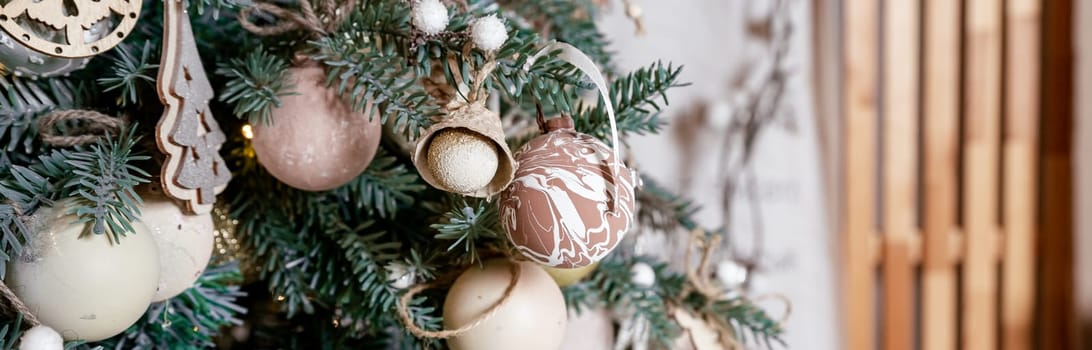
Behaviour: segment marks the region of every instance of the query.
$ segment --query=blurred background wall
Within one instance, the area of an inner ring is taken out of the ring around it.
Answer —
[[[703,227],[726,227],[732,249],[724,249],[718,259],[744,265],[750,270],[746,282],[751,294],[781,293],[792,301],[792,314],[786,325],[786,341],[792,349],[838,349],[835,240],[828,218],[833,212],[828,209],[821,164],[823,160],[812,92],[812,4],[805,0],[771,1],[727,0],[638,1],[644,12],[645,36],[634,36],[634,26],[619,5],[603,18],[602,25],[620,56],[619,66],[625,71],[644,66],[659,58],[685,66],[682,80],[694,84],[669,96],[670,106],[664,112],[670,122],[665,133],[630,139],[639,170],[654,177],[661,185],[687,193],[703,208],[698,216]],[[779,303],[766,305],[774,315],[783,312]],[[775,105],[771,107],[749,108],[752,101]],[[761,127],[761,131],[747,133],[745,125]],[[773,59],[780,51],[782,60]]]

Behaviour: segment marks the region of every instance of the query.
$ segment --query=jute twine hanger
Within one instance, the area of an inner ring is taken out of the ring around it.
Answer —
[[[684,270],[687,277],[687,282],[684,286],[681,295],[685,296],[692,292],[700,293],[704,298],[707,305],[724,298],[726,290],[715,283],[709,270],[710,261],[715,251],[719,246],[722,238],[719,234],[707,238],[705,232],[700,229],[696,229],[691,232],[684,260]],[[743,345],[736,339],[731,325],[718,318],[707,315],[698,315],[707,325],[714,329],[723,343],[730,349],[744,349]],[[732,302],[731,307],[767,300],[774,300],[782,302],[784,306],[784,314],[776,321],[776,325],[780,327],[787,322],[792,310],[792,303],[785,295],[773,293],[769,293],[751,297],[742,296]],[[700,252],[698,266],[692,266],[693,255],[695,251]],[[671,307],[676,308],[684,303],[680,300],[676,300]]]
[[[39,136],[43,142],[55,147],[70,147],[89,144],[97,141],[102,137],[108,135],[120,135],[128,124],[126,118],[115,118],[99,112],[88,110],[65,110],[52,112],[38,119]],[[67,135],[57,131],[57,124],[70,121],[79,121],[84,123],[79,127],[69,131]]]
[[[459,274],[451,274],[444,278],[428,283],[418,284],[410,288],[399,300],[397,307],[400,320],[410,333],[419,338],[444,339],[461,336],[491,319],[507,304],[522,274],[522,267],[519,260],[509,258],[507,262],[511,273],[511,280],[499,300],[468,323],[455,329],[435,331],[424,330],[415,324],[409,310],[409,306],[415,296],[425,290],[450,284]]]

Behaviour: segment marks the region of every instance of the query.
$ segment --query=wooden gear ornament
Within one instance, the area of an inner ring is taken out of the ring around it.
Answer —
[[[13,38],[29,48],[47,55],[66,58],[76,58],[92,56],[111,49],[119,43],[131,32],[139,18],[142,1],[138,0],[12,0],[0,6],[0,27]],[[40,36],[24,24],[29,21],[38,22],[65,34],[61,43]],[[105,36],[88,42],[85,33],[101,21],[116,21],[117,25]]]
[[[230,180],[231,174],[218,152],[226,137],[220,129],[209,108],[209,101],[215,96],[199,56],[188,15],[180,0],[164,0],[164,35],[161,64],[157,84],[159,95],[165,106],[164,114],[157,125],[156,140],[160,149],[166,156],[161,175],[161,182],[165,193],[171,197],[185,202],[187,211],[191,214],[204,214],[212,210],[216,195],[222,191]]]

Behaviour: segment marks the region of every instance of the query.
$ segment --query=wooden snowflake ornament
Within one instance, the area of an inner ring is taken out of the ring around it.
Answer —
[[[0,6],[0,27],[9,35],[20,43],[41,53],[57,57],[72,58],[86,57],[98,54],[112,48],[123,40],[133,29],[139,17],[142,4],[141,0],[12,0]],[[44,37],[25,24],[29,22],[37,22],[64,34],[59,38],[60,42],[53,41],[52,35]],[[107,36],[97,37],[86,35],[89,30],[103,20],[117,23]]]
[[[189,19],[181,1],[164,0],[164,31],[163,52],[158,80],[158,92],[166,108],[164,114],[157,125],[157,145],[167,156],[161,175],[161,183],[166,194],[186,203],[187,211],[193,214],[204,214],[210,212],[215,202],[215,196],[225,188],[231,175],[218,151],[226,138],[211,113],[209,103],[214,94],[198,54]]]

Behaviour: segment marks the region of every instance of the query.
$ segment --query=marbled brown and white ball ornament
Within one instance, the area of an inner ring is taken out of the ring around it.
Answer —
[[[57,57],[41,53],[19,42],[3,31],[0,31],[0,74],[11,74],[15,76],[34,79],[66,75],[71,72],[81,69],[89,62],[91,58],[71,58]],[[27,21],[24,26],[39,37],[55,41],[64,37],[64,32],[55,30],[47,25],[34,21]],[[110,33],[112,25],[110,19],[104,19],[97,22],[83,32],[85,42],[93,42]]]
[[[512,280],[512,264],[519,264],[520,276],[509,298],[496,313],[466,333],[447,339],[448,346],[454,350],[558,350],[563,340],[567,321],[567,310],[561,290],[541,267],[531,262],[513,262],[506,259],[493,259],[485,262],[484,267],[472,266],[460,275],[449,290],[444,303],[443,322],[445,329],[457,329],[472,322],[494,305],[498,303]]]
[[[523,255],[532,260],[547,266],[559,268],[579,268],[598,262],[614,249],[627,233],[634,219],[635,209],[635,175],[622,164],[617,164],[618,174],[612,178],[616,160],[612,151],[608,146],[591,136],[575,131],[571,119],[564,117],[546,121],[546,133],[535,138],[521,148],[516,156],[519,166],[512,184],[501,196],[499,204],[502,224],[510,240]]]
[[[365,113],[355,112],[350,105],[342,100],[335,90],[326,86],[324,71],[317,65],[289,68],[288,79],[294,84],[297,94],[281,97],[282,105],[272,110],[272,125],[254,124],[252,145],[259,162],[275,177],[289,186],[308,191],[321,191],[333,189],[348,182],[363,172],[375,156],[381,138],[382,128],[376,106],[370,101],[366,104]]]
[[[89,223],[77,223],[77,216],[66,214],[66,201],[60,201],[52,208],[43,208],[36,213],[32,239],[24,252],[9,262],[6,283],[44,325],[54,329],[68,341],[79,339],[96,342],[119,334],[140,319],[156,294],[160,269],[157,247],[147,227],[139,222],[131,222],[135,232],[121,237],[118,242],[113,241],[111,234],[93,234],[88,227]]]
[[[204,271],[212,255],[215,237],[215,227],[211,213],[192,215],[186,214],[181,206],[166,196],[156,186],[141,193],[144,204],[140,209],[141,213],[140,221],[147,226],[158,247],[160,266],[158,289],[153,301],[158,302],[174,297],[192,286]]]
[[[413,159],[414,164],[422,178],[432,186],[442,190],[467,196],[480,197],[490,197],[505,189],[512,180],[515,170],[515,162],[505,140],[503,128],[499,116],[479,102],[454,104],[450,112],[443,118],[426,130],[418,140]]]

